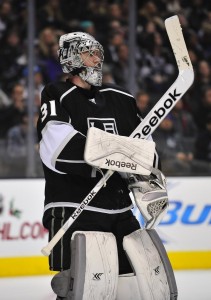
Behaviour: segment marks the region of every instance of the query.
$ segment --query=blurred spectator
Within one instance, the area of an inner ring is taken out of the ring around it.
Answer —
[[[115,2],[109,5],[108,16],[110,20],[111,21],[116,20],[114,21],[118,21],[123,25],[125,24],[127,15],[123,15],[122,11],[122,7],[119,3]]]
[[[85,20],[85,21],[80,22],[80,26],[81,30],[82,31],[86,32],[92,35],[96,38],[96,31],[95,26],[93,22],[89,20]]]
[[[161,9],[158,13],[158,6],[157,8],[158,1],[145,1],[141,2],[140,0],[139,6],[140,8],[138,12],[138,23],[143,27],[141,28],[145,28],[146,24],[150,21],[152,22],[161,29],[164,28],[163,19],[162,21],[161,14]],[[140,6],[141,4],[141,8]],[[161,5],[161,2],[160,3]]]
[[[197,125],[197,126],[201,131],[201,129],[205,129],[206,127],[205,123],[208,115],[211,113],[211,85],[204,89],[203,93],[199,99],[199,103],[197,109],[193,112],[195,121]]]
[[[26,110],[24,94],[24,86],[20,84],[15,84],[12,90],[11,97],[12,104],[0,110],[0,138],[5,138],[9,129],[10,128],[16,125],[21,123],[23,115],[25,115]]]
[[[122,35],[123,36],[127,35],[126,34],[126,31],[124,27],[122,25],[119,20],[111,20],[109,23],[109,31],[113,33],[118,33]]]
[[[27,158],[28,148],[27,150],[28,142],[28,117],[25,113],[22,117],[22,121],[20,124],[13,127],[9,129],[6,139],[6,151],[3,157],[4,161],[1,161],[1,157],[0,155],[1,169],[1,173],[5,177],[22,178],[27,176]],[[34,146],[35,150],[35,165],[34,176],[43,177],[42,165],[40,159],[38,152],[37,136],[36,131],[36,126],[38,115],[39,114],[35,113],[34,118],[34,134],[35,142]],[[5,164],[5,159],[7,161]]]
[[[52,46],[58,43],[58,37],[57,32],[53,29],[49,27],[47,27],[40,31],[39,38],[38,43],[39,41],[39,50],[38,55],[41,61],[44,59],[47,59],[51,53],[51,50]]]
[[[198,62],[198,67],[196,71],[196,76],[195,87],[195,91],[198,87],[200,92],[207,86],[211,85],[211,68],[207,60],[202,60]]]
[[[105,63],[112,65],[114,63],[118,61],[118,47],[123,44],[124,44],[124,38],[123,34],[118,32],[113,32],[115,33],[111,33],[111,36],[110,34],[109,39],[105,46],[104,44],[104,49]]]
[[[4,94],[4,91],[0,89],[0,109],[1,109],[10,105],[11,104],[11,100],[9,98],[5,92]]]
[[[85,0],[83,4],[84,5],[82,10],[83,14],[82,16],[80,7],[80,14],[79,20],[86,20],[88,15],[89,16],[89,20],[91,20],[94,24],[96,30],[96,34],[95,37],[97,37],[102,45],[104,45],[106,40],[107,40],[109,32],[108,27],[109,18],[108,13],[109,9],[109,5],[107,0],[98,1],[94,0],[87,1]]]
[[[103,75],[102,82],[103,84],[110,83],[115,84],[115,83],[112,72],[111,71],[109,66],[105,64],[103,66]]]
[[[34,70],[34,83],[35,93],[39,93],[41,96],[41,92],[43,88],[45,83],[44,82],[44,75],[43,77],[44,70],[42,73],[41,67],[37,66],[39,65],[34,65],[33,72]],[[23,75],[21,82],[25,88],[25,92],[26,98],[28,95],[27,87],[28,81],[28,67],[24,68],[22,73]]]
[[[199,58],[196,52],[191,48],[192,49],[188,49],[190,59],[192,63],[194,70],[196,70],[198,64]]]
[[[186,37],[187,43],[186,43],[188,48],[190,59],[191,57],[191,61],[194,67],[195,66],[196,66],[195,60],[192,56],[190,52],[194,52],[198,59],[203,60],[204,56],[204,50],[201,44],[200,43],[199,37],[196,32],[192,31],[194,30],[189,30],[189,32],[187,38]]]
[[[143,48],[148,51],[152,51],[153,50],[154,42],[153,43],[154,36],[157,31],[155,23],[152,21],[147,21],[144,28],[139,32],[137,40],[139,44],[140,48]]]
[[[161,123],[159,127],[156,130],[153,135],[154,140],[156,143],[156,147],[159,154],[162,160],[162,167],[163,171],[170,175],[175,174],[184,174],[190,174],[191,166],[191,162],[193,158],[193,153],[186,149],[183,138],[179,132],[176,132],[172,118],[168,115]]]
[[[198,112],[201,108],[202,99],[204,96],[204,92],[207,88],[211,86],[211,69],[209,63],[205,60],[200,60],[196,62],[195,69],[195,76],[194,83],[193,85],[185,96],[187,100],[187,105],[191,112],[194,116],[198,114]]]
[[[7,146],[7,152],[8,156],[18,158],[22,157],[26,157],[27,153],[27,149],[28,127],[28,118],[27,114],[22,115],[22,116],[20,124],[17,125],[12,127],[8,130],[6,142]],[[36,152],[38,149],[37,142],[36,125],[38,117],[38,116],[37,112],[34,116],[34,130],[35,146]]]
[[[71,27],[71,22],[75,23],[75,24],[81,21],[81,20],[85,20],[88,15],[90,19],[93,20],[92,12],[91,9],[89,9],[96,1],[89,0],[90,1],[84,0],[77,0],[77,2],[72,0],[60,0],[59,2],[64,19],[67,25]],[[102,4],[100,3],[104,1],[97,1],[99,4],[97,5]],[[97,12],[95,13],[97,14],[98,13],[95,8],[92,9]]]
[[[45,81],[48,82],[52,82],[58,80],[60,76],[61,76],[63,72],[62,71],[61,66],[58,60],[58,52],[57,54],[58,49],[58,45],[56,44],[54,44],[50,46],[48,58],[46,58],[43,62],[43,73],[45,77]]]
[[[129,56],[129,52],[128,47],[127,45],[123,43],[124,44],[119,45],[117,49],[117,60],[113,65],[113,70],[112,70],[114,78],[115,81],[118,85],[123,86],[128,88],[129,68],[128,63]]]
[[[38,18],[37,18],[39,26],[39,30],[41,30],[45,28],[46,27],[50,27],[56,29],[63,30],[67,29],[66,28],[62,11],[60,3],[60,0],[46,0],[47,3],[39,9],[38,14]]]
[[[208,61],[204,60],[200,61],[199,60],[198,67],[198,73],[201,83],[205,86],[210,84],[211,82],[211,69],[209,64]]]
[[[127,45],[126,44],[122,44],[118,46],[117,50],[118,58],[117,62],[114,63],[112,68],[112,72],[114,80],[117,84],[124,87],[129,90],[129,81],[128,79],[130,75],[129,72],[129,50]],[[137,82],[135,82],[134,86],[135,93],[137,92],[139,88],[138,87]],[[135,71],[137,74],[137,69]]]
[[[206,16],[204,20],[202,21],[200,30],[199,35],[200,35],[200,39],[203,49],[205,59],[210,60],[211,58],[211,11],[206,11]]]
[[[187,6],[189,11],[188,15],[188,19],[190,27],[191,28],[195,31],[199,31],[202,22],[206,16],[206,8],[204,4],[204,0],[193,0],[191,4],[191,9],[189,1],[186,2],[186,8]]]
[[[128,31],[128,23],[129,9],[125,9],[125,8],[124,4],[128,1],[121,0],[122,3],[118,3],[118,1],[114,1],[109,5],[108,16],[109,20],[109,24],[110,30],[114,32],[114,30],[117,32],[124,34]],[[121,29],[120,31],[120,27],[121,25]]]
[[[0,79],[2,87],[8,93],[10,89],[13,84],[20,79],[21,76],[22,66],[18,60],[22,55],[23,54],[22,49],[22,45],[21,45],[19,33],[16,31],[9,31],[6,36],[1,45],[0,52],[1,61],[0,68]]]
[[[21,123],[17,125],[12,127],[8,130],[6,142],[7,146],[7,154],[11,157],[26,157],[27,149],[27,137],[28,123],[27,119],[28,119],[27,115],[23,115],[21,121]]]
[[[113,3],[109,5],[109,9],[108,13],[110,17],[110,19],[119,20],[122,18],[121,7],[118,3]]]
[[[34,98],[34,113],[39,113],[40,109],[41,100],[41,96],[39,91],[35,91]]]
[[[12,9],[12,5],[10,1],[6,0],[0,3],[0,39],[4,36],[5,32],[11,29],[14,19],[14,15]]]
[[[196,140],[195,147],[194,158],[202,161],[209,162],[211,163],[211,114],[209,114],[206,119],[205,124],[205,129],[201,130],[198,135]]]
[[[151,109],[152,107],[152,105],[149,93],[148,93],[145,91],[139,91],[136,95],[136,102],[137,106],[140,111],[142,117],[145,117]]]
[[[34,81],[35,89],[35,93],[38,93],[39,97],[41,97],[41,93],[44,87],[44,81],[42,73],[40,69],[41,68],[37,68],[37,70],[34,74]]]
[[[181,10],[180,0],[168,0],[166,3],[166,8],[167,12],[168,12],[173,15],[174,14],[176,14],[180,12]]]
[[[174,124],[175,132],[180,135],[183,142],[184,147],[186,151],[192,153],[193,151],[195,141],[198,130],[193,118],[193,117],[189,112],[184,109],[184,105],[182,99],[181,100],[177,102],[173,109],[170,113],[171,118]]]
[[[168,88],[172,83],[175,76],[175,66],[171,62],[169,51],[163,44],[163,40],[161,34],[153,29],[152,33],[148,37],[150,41],[148,45],[147,53],[140,59],[140,77],[149,91],[154,94],[152,98],[157,98],[161,96]],[[149,25],[153,25],[153,23],[146,23]]]

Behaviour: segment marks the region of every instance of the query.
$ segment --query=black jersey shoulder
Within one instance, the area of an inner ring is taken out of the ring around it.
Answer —
[[[126,94],[128,94],[128,96],[133,97],[133,95],[126,89],[122,87],[121,87],[118,85],[110,83],[106,84],[103,84],[99,89],[100,91],[105,89],[109,89],[114,90],[125,93]]]
[[[71,82],[67,82],[60,81],[56,82],[50,83],[46,85],[42,92],[42,94],[46,94],[50,97],[60,98],[62,95],[70,89],[74,87],[74,86]]]
[[[79,96],[81,93],[86,95],[87,97],[90,96],[94,97],[95,94],[99,92],[111,92],[114,98],[119,99],[118,95],[124,98],[134,99],[133,95],[126,89],[119,86],[115,84],[103,84],[102,86],[98,87],[94,87],[93,86],[91,90],[85,90],[73,84],[69,81],[64,82],[60,81],[61,82],[56,82],[47,84],[43,90],[42,93],[42,97],[45,98],[45,96],[52,99],[61,100],[62,97],[63,99],[65,95],[69,94],[69,92],[73,92],[70,90],[74,90],[74,95],[76,90]]]

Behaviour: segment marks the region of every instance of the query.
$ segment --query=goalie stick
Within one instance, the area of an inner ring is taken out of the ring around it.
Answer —
[[[177,78],[175,81],[165,93],[158,101],[152,109],[132,133],[129,137],[147,139],[155,130],[168,113],[171,111],[174,106],[182,97],[192,84],[194,79],[194,74],[193,69],[186,46],[182,32],[181,26],[177,15],[165,19],[165,25],[166,29],[177,64],[179,73]],[[115,171],[108,170],[106,173],[85,198],[78,207],[50,241],[41,251],[43,255],[48,256],[50,255],[51,251],[56,244],[62,237],[69,228],[99,191],[114,172]]]

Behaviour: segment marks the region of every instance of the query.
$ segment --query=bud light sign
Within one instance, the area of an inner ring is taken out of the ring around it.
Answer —
[[[178,222],[179,222],[185,225],[197,225],[205,223],[205,224],[210,225],[211,225],[211,204],[198,205],[197,207],[197,204],[186,204],[179,200],[170,200],[169,207],[169,208],[164,219],[160,222],[160,226],[163,225],[172,225]]]

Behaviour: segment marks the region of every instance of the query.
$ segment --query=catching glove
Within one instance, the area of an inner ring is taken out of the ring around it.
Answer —
[[[168,206],[168,196],[166,186],[166,182],[165,177],[162,172],[157,169],[153,168],[151,175],[149,176],[133,175],[129,174],[129,183],[128,188],[132,191],[136,204],[140,211],[144,219],[145,223],[145,228],[150,229],[155,228],[163,218],[167,210]]]

